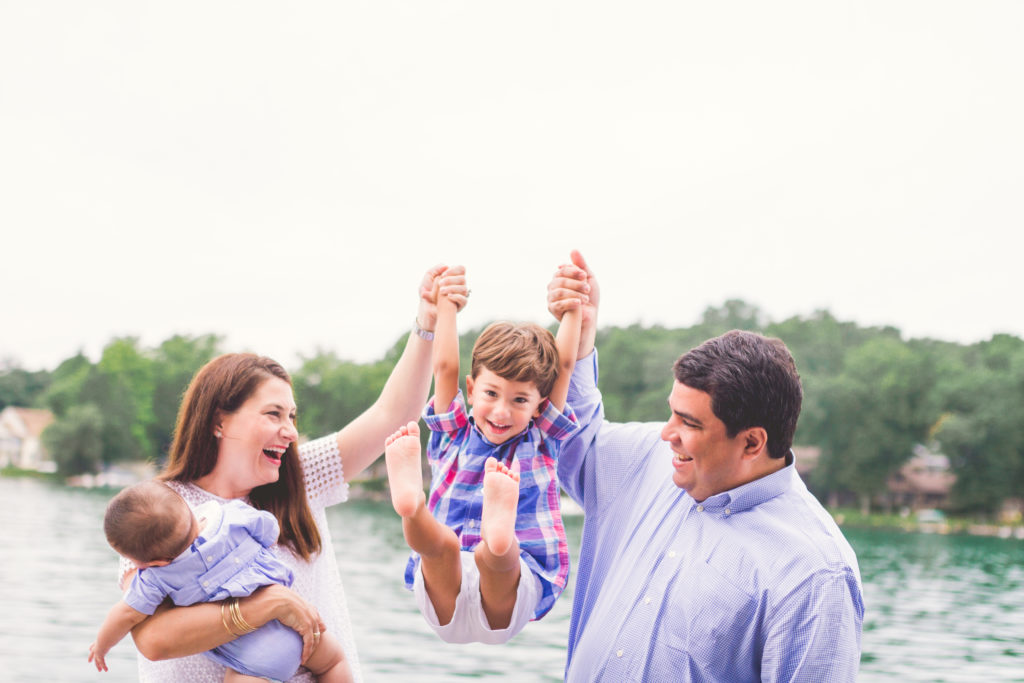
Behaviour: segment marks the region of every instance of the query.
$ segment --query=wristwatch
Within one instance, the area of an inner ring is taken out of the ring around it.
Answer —
[[[435,336],[433,331],[426,330],[421,327],[418,321],[418,319],[414,318],[414,322],[413,331],[416,335],[425,340],[430,341],[434,340],[434,336]]]

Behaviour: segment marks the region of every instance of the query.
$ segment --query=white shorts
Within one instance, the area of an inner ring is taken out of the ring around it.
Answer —
[[[421,564],[415,576],[413,589],[417,604],[428,624],[443,641],[450,643],[464,643],[479,642],[487,644],[503,644],[520,632],[533,616],[541,596],[540,581],[520,556],[520,576],[516,601],[509,627],[497,630],[491,629],[483,610],[479,586],[480,578],[473,551],[461,551],[462,578],[460,591],[456,599],[454,615],[447,625],[440,625],[436,612],[425,590]]]

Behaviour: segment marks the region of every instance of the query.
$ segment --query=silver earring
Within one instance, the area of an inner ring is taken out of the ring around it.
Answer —
[[[215,437],[218,438],[222,438],[222,434],[220,431],[216,431],[215,433]]]

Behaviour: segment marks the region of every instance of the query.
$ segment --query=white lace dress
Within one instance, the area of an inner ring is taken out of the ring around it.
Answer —
[[[322,551],[309,562],[304,561],[286,548],[275,546],[274,551],[294,573],[294,582],[291,588],[317,608],[329,631],[340,640],[356,681],[362,681],[361,668],[356,650],[348,608],[327,524],[325,508],[346,501],[348,496],[348,485],[344,478],[335,434],[299,445],[305,477],[305,484],[311,510],[322,540]],[[224,679],[225,668],[200,654],[156,663],[139,655],[139,680],[145,683],[219,683]],[[193,484],[169,483],[193,508],[209,500],[225,501]],[[315,679],[306,669],[300,669],[301,673],[288,680],[292,683],[315,683]],[[122,560],[122,573],[129,568]]]

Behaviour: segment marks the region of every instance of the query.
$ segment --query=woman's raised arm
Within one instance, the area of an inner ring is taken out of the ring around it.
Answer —
[[[382,454],[385,439],[402,425],[419,419],[429,392],[432,373],[432,339],[437,317],[436,301],[441,294],[451,296],[460,308],[465,305],[468,295],[464,267],[437,265],[426,272],[420,286],[420,296],[416,322],[419,329],[411,332],[403,352],[378,398],[367,410],[338,432],[338,447],[346,480],[351,481],[370,465]]]

